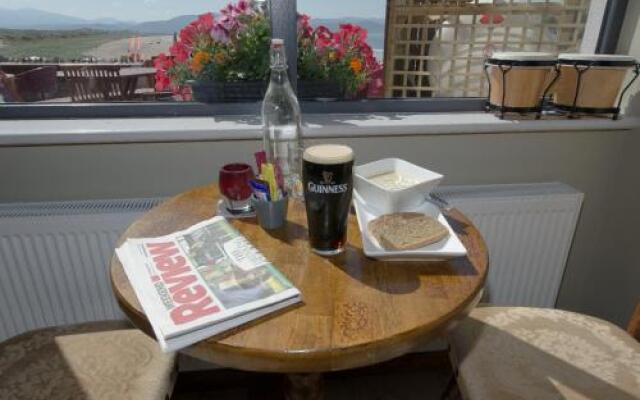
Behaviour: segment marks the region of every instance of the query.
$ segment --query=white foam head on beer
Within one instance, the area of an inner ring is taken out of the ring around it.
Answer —
[[[350,162],[354,160],[354,153],[352,149],[346,145],[328,144],[321,145],[317,145],[306,148],[303,155],[304,160],[312,163],[328,165],[339,164]]]

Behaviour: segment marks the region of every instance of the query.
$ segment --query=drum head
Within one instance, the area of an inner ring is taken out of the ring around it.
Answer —
[[[551,66],[556,65],[557,61],[556,57],[552,53],[538,52],[497,52],[492,54],[487,63],[491,65],[500,65],[523,66]]]
[[[590,54],[568,53],[563,53],[558,56],[558,63],[568,65],[600,66],[615,67],[630,67],[635,66],[637,62],[634,57],[626,55],[606,54]]]

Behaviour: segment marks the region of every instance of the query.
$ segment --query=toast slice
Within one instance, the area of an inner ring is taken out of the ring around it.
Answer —
[[[447,228],[435,219],[422,213],[410,212],[400,212],[381,216],[369,222],[368,227],[369,232],[385,250],[408,250],[420,248],[440,241],[449,236],[449,232]]]

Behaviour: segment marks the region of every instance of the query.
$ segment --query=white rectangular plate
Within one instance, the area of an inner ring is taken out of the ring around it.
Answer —
[[[368,207],[366,203],[358,193],[354,189],[353,196],[353,201],[361,234],[364,254],[370,257],[386,261],[426,261],[443,260],[467,255],[466,249],[438,207],[427,201],[415,209],[410,210],[414,212],[421,212],[427,215],[434,217],[448,229],[450,233],[449,237],[438,242],[418,249],[401,251],[392,251],[386,250],[379,245],[376,239],[369,234],[367,227],[369,222],[381,215],[381,214],[372,207]]]

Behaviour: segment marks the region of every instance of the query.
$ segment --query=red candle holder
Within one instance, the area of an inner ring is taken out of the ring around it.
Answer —
[[[242,163],[232,163],[223,166],[219,173],[219,183],[220,191],[223,197],[227,209],[232,212],[243,212],[250,211],[252,207],[250,201],[252,191],[248,182],[254,178],[254,173],[250,165]]]

